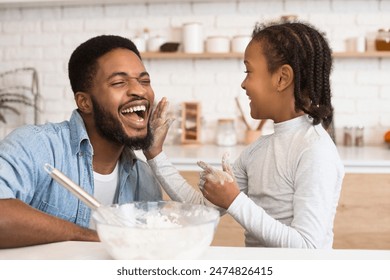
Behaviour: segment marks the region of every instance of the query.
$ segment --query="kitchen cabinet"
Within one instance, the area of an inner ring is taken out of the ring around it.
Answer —
[[[334,226],[334,248],[343,249],[390,249],[390,174],[346,174],[344,181]]]

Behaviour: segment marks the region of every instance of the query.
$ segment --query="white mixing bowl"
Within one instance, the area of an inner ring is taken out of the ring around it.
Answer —
[[[194,259],[199,258],[212,242],[217,225],[219,221],[219,212],[215,209],[206,206],[175,202],[171,201],[160,201],[158,202],[135,202],[126,204],[119,206],[111,206],[112,210],[117,213],[126,224],[125,226],[103,221],[94,213],[93,217],[95,221],[99,237],[105,246],[109,254],[115,259]]]

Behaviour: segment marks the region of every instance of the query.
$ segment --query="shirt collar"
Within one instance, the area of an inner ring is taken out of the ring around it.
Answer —
[[[274,131],[275,135],[284,135],[289,131],[296,131],[298,127],[300,127],[303,125],[312,125],[312,121],[308,115],[304,113],[304,115],[282,122],[276,123],[274,125]]]
[[[93,148],[90,142],[86,129],[84,122],[81,116],[75,108],[72,113],[70,120],[70,134],[71,140],[72,154],[76,155],[80,153],[81,152],[86,152],[91,154],[92,156],[93,152]]]
[[[121,155],[120,160],[123,164],[125,169],[128,170],[133,167],[138,159],[134,151],[127,147],[125,147]]]

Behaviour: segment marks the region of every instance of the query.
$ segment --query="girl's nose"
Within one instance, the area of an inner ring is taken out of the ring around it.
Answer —
[[[241,84],[241,88],[245,90],[245,79],[244,79]]]

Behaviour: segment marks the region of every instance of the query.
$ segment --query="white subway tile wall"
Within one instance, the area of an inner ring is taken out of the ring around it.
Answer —
[[[82,6],[5,7],[0,8],[0,72],[20,67],[33,67],[38,70],[42,97],[40,104],[40,123],[61,121],[69,118],[75,105],[67,76],[67,62],[73,49],[90,37],[101,34],[116,34],[132,38],[142,33],[145,28],[149,29],[151,36],[158,35],[164,36],[170,41],[180,41],[182,23],[197,21],[203,23],[205,36],[220,35],[232,37],[236,35],[250,35],[255,22],[278,18],[283,15],[297,15],[300,19],[309,21],[326,32],[332,48],[336,51],[345,51],[345,39],[375,33],[380,28],[390,28],[390,1],[377,0],[359,1],[320,0],[314,1],[299,0],[239,1],[227,1],[185,2],[114,4]],[[241,59],[145,59],[144,63],[150,73],[157,100],[164,96],[168,97],[175,111],[180,110],[180,103],[184,101],[200,101],[202,106],[202,143],[214,143],[217,118],[235,118],[238,134],[243,136],[244,125],[240,120],[234,97],[246,95],[239,85],[244,77],[244,67]],[[383,133],[390,128],[390,58],[335,58],[332,77],[333,99],[335,110],[336,139],[338,144],[342,144],[342,130],[344,126],[357,126],[361,125],[365,127],[365,143],[369,145],[379,145],[383,143]],[[7,124],[0,123],[0,139],[17,126],[12,112],[6,112]]]

